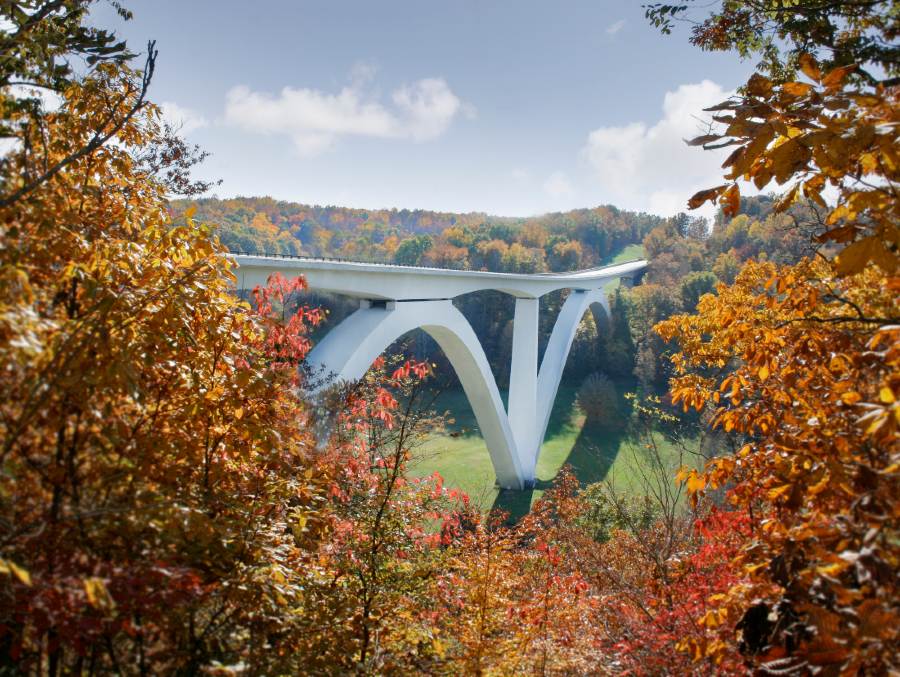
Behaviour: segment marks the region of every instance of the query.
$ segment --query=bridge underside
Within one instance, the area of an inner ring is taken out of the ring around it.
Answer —
[[[331,382],[354,381],[362,377],[375,359],[400,336],[419,327],[435,339],[452,365],[464,389],[490,453],[499,486],[510,489],[522,489],[534,484],[536,463],[570,348],[582,316],[592,306],[609,310],[603,285],[617,278],[635,278],[647,264],[641,261],[574,273],[554,275],[520,275],[383,266],[340,262],[236,256],[239,282],[242,288],[264,283],[269,274],[305,275],[310,288],[387,302],[377,303],[362,302],[357,310],[327,334],[308,356],[310,366],[334,377]],[[508,408],[505,408],[486,356],[470,324],[450,300],[457,295],[483,289],[496,289],[516,296]],[[539,367],[538,363],[539,296],[564,287],[572,290],[559,313]]]

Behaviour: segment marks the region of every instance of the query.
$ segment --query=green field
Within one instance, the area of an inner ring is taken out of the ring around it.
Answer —
[[[614,255],[602,261],[602,265],[607,265],[639,259],[643,258],[645,254],[644,249],[642,244],[629,244]]]
[[[437,471],[444,479],[446,485],[465,491],[474,502],[486,511],[496,507],[510,512],[513,519],[522,516],[551,484],[562,466],[569,463],[582,485],[607,479],[614,482],[619,489],[628,492],[640,492],[640,485],[635,472],[635,467],[643,462],[641,445],[625,433],[612,433],[586,426],[584,416],[575,402],[576,388],[569,386],[561,386],[555,402],[546,437],[542,447],[536,471],[537,482],[534,490],[518,491],[502,491],[495,486],[494,473],[486,446],[478,431],[474,416],[462,390],[450,390],[441,395],[435,408],[448,413],[453,422],[448,425],[446,433],[432,436],[417,450],[410,474],[424,477]],[[673,471],[678,465],[678,452],[660,435],[656,435],[656,442]]]
[[[602,265],[608,265],[630,261],[643,258],[645,254],[643,245],[639,244],[630,244],[625,247],[614,255],[602,261]],[[617,279],[609,282],[605,285],[605,289],[608,293],[613,291],[618,284]]]

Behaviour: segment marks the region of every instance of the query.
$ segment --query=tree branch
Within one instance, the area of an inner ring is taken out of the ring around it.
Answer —
[[[148,46],[148,54],[142,78],[140,91],[137,99],[129,110],[108,132],[104,133],[105,125],[101,126],[87,145],[57,162],[38,177],[27,183],[9,196],[0,199],[0,208],[9,206],[52,178],[67,166],[79,159],[89,155],[101,147],[121,130],[130,119],[134,117],[146,104],[146,95],[154,72],[156,59],[158,52],[155,48],[155,41],[149,41]]]

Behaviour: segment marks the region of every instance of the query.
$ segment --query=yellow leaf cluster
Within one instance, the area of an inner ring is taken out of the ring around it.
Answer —
[[[0,497],[3,550],[0,566],[18,618],[12,640],[24,656],[41,656],[49,636],[73,671],[78,647],[98,647],[105,641],[134,656],[141,632],[153,637],[173,672],[186,668],[190,659],[179,653],[181,623],[190,615],[230,618],[209,642],[226,643],[250,627],[246,614],[260,607],[270,584],[249,574],[277,557],[298,572],[299,545],[315,540],[322,524],[314,510],[297,534],[287,527],[287,512],[321,504],[322,477],[309,474],[314,443],[303,422],[309,414],[291,386],[296,371],[274,369],[263,344],[268,326],[234,295],[232,265],[223,249],[199,223],[173,229],[167,220],[164,186],[138,163],[139,154],[160,141],[162,132],[151,106],[129,119],[112,142],[79,156],[102,120],[119,118],[134,105],[140,75],[116,64],[105,64],[66,91],[61,106],[46,115],[23,148],[45,148],[49,166],[67,161],[58,174],[0,212]],[[31,156],[21,148],[4,156],[4,179],[34,173]],[[255,627],[257,632],[287,631],[286,611]]]

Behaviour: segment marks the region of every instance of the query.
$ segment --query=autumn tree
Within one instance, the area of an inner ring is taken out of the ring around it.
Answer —
[[[167,161],[148,166],[141,154],[165,137],[158,110],[144,99],[149,73],[134,71],[120,58],[99,59],[94,69],[76,78],[61,65],[73,40],[96,40],[99,57],[124,53],[106,34],[79,28],[86,3],[56,2],[4,6],[14,13],[16,47],[2,57],[26,60],[15,69],[60,77],[61,104],[50,112],[6,105],[4,123],[19,134],[20,144],[4,157],[0,214],[0,448],[0,575],[2,664],[15,671],[51,674],[196,672],[205,667],[243,663],[269,673],[297,639],[280,570],[302,570],[297,561],[318,537],[315,509],[326,489],[310,471],[314,445],[305,423],[309,412],[296,395],[297,366],[310,346],[305,331],[319,316],[303,307],[282,322],[275,314],[302,281],[282,281],[260,295],[255,311],[234,296],[230,259],[205,228],[192,220],[173,229],[165,217],[166,177],[153,176]]]
[[[429,365],[408,360],[379,358],[360,382],[339,386],[327,396],[326,407],[334,421],[328,446],[319,461],[320,472],[329,478],[328,501],[322,511],[328,526],[328,536],[309,563],[304,578],[302,605],[297,611],[306,630],[304,644],[292,658],[294,670],[329,673],[358,671],[364,673],[409,672],[432,662],[440,645],[429,628],[433,581],[444,560],[440,537],[434,527],[442,522],[456,503],[456,492],[444,488],[439,476],[420,479],[411,478],[407,472],[425,435],[440,427],[442,419],[433,412],[434,392],[426,383]]]
[[[718,199],[726,216],[735,216],[740,204],[740,180],[752,181],[759,190],[774,183],[785,191],[773,211],[790,216],[799,203],[815,227],[816,257],[788,266],[751,262],[718,295],[701,297],[696,315],[671,318],[656,327],[662,337],[677,341],[672,397],[687,408],[709,411],[717,428],[744,438],[744,446],[709,463],[705,471],[681,474],[695,498],[712,488],[727,488],[732,505],[750,516],[752,531],[737,560],[748,580],[717,599],[720,609],[702,618],[708,628],[721,628],[720,640],[690,646],[695,656],[709,656],[735,641],[754,669],[799,674],[822,671],[848,674],[896,671],[896,648],[897,494],[897,317],[898,207],[896,10],[890,2],[754,2],[726,2],[694,25],[692,41],[706,49],[731,49],[763,56],[761,68],[733,98],[714,107],[711,131],[691,142],[706,147],[734,147],[725,163],[727,183],[696,193],[690,206]],[[690,5],[650,5],[647,16],[668,31],[674,18],[688,16]]]
[[[577,396],[578,405],[587,418],[587,423],[609,429],[620,427],[623,421],[618,399],[618,393],[614,383],[604,374],[597,372],[587,376],[578,391]]]
[[[664,338],[677,338],[682,351],[674,357],[677,375],[672,384],[673,399],[688,408],[714,407],[714,425],[746,438],[740,451],[711,461],[705,473],[691,472],[683,476],[695,496],[709,488],[730,487],[731,504],[752,516],[753,535],[742,547],[740,562],[753,584],[734,587],[721,602],[722,617],[706,621],[740,630],[741,647],[755,664],[774,669],[820,668],[875,672],[895,666],[897,599],[895,572],[898,564],[896,500],[900,486],[897,399],[898,377],[898,283],[874,268],[840,280],[825,262],[806,262],[790,269],[755,263],[745,266],[732,287],[721,287],[719,295],[703,297],[696,316],[677,316],[658,325]],[[718,370],[730,367],[724,378]]]
[[[106,106],[101,117],[91,121],[91,133],[80,137],[81,145],[70,147],[66,155],[48,153],[48,136],[43,135],[46,101],[64,94],[68,88],[79,82],[72,60],[83,59],[89,69],[99,72],[103,66],[123,66],[135,56],[111,32],[86,25],[85,19],[92,0],[28,0],[21,2],[6,2],[2,8],[3,27],[0,31],[0,98],[3,108],[0,136],[18,148],[14,156],[0,158],[0,206],[8,207],[52,178],[69,164],[96,151],[122,130],[123,126],[147,104],[146,94],[154,71],[156,54],[153,44],[149,45],[142,77],[122,80],[117,102]],[[130,19],[130,12],[118,6],[119,16]]]
[[[708,109],[713,114],[710,132],[690,141],[705,148],[735,147],[725,162],[727,184],[697,192],[688,203],[692,208],[717,199],[729,216],[736,215],[740,198],[739,180],[750,181],[760,190],[774,182],[786,191],[775,207],[775,212],[785,212],[801,197],[816,208],[822,231],[816,241],[835,244],[842,252],[837,265],[842,274],[857,272],[871,261],[890,273],[896,270],[900,247],[897,194],[898,168],[896,119],[900,52],[894,43],[900,29],[892,3],[885,0],[868,2],[803,0],[788,5],[775,0],[755,0],[751,2],[725,2],[720,9],[695,23],[691,41],[705,49],[737,49],[742,55],[761,54],[761,71],[754,74],[736,97]],[[676,18],[690,19],[690,5],[647,5],[647,16],[667,32]],[[839,195],[830,206],[822,196],[827,186]]]
[[[680,289],[682,306],[685,310],[690,311],[695,310],[699,299],[705,294],[714,293],[717,280],[714,274],[709,272],[693,272],[685,276],[682,280]]]
[[[698,664],[678,644],[717,639],[718,633],[695,621],[716,605],[707,601],[708,596],[725,592],[738,578],[730,562],[746,531],[746,518],[738,513],[712,512],[698,520],[677,500],[681,490],[672,481],[671,468],[661,466],[647,486],[647,499],[632,499],[600,484],[581,490],[570,470],[561,472],[554,485],[518,525],[505,526],[500,515],[486,520],[469,518],[463,528],[451,529],[444,566],[436,581],[438,607],[434,616],[437,654],[429,666],[436,673],[464,674],[641,674],[744,674],[742,662],[736,649],[702,658]]]
[[[580,572],[572,568],[563,544],[556,538],[555,525],[569,515],[560,497],[570,499],[578,484],[571,473],[563,473],[554,489],[533,510],[521,524],[511,527],[503,526],[504,515],[496,514],[485,519],[473,515],[461,528],[452,530],[454,537],[448,544],[448,559],[436,582],[438,613],[435,619],[442,656],[439,666],[445,674],[581,674],[602,669],[596,626],[592,627],[590,610],[597,600]]]
[[[718,9],[704,17],[697,14],[708,8],[687,0],[683,4],[651,3],[644,6],[647,18],[664,33],[670,33],[676,22],[685,22],[691,25],[691,42],[702,49],[713,51],[733,50],[745,58],[758,57],[758,70],[778,80],[790,80],[800,67],[804,55],[811,55],[827,69],[865,63],[869,67],[859,71],[859,77],[872,84],[895,85],[900,65],[900,52],[894,42],[899,28],[894,3],[890,0],[797,0],[793,2],[778,0],[725,0]]]

